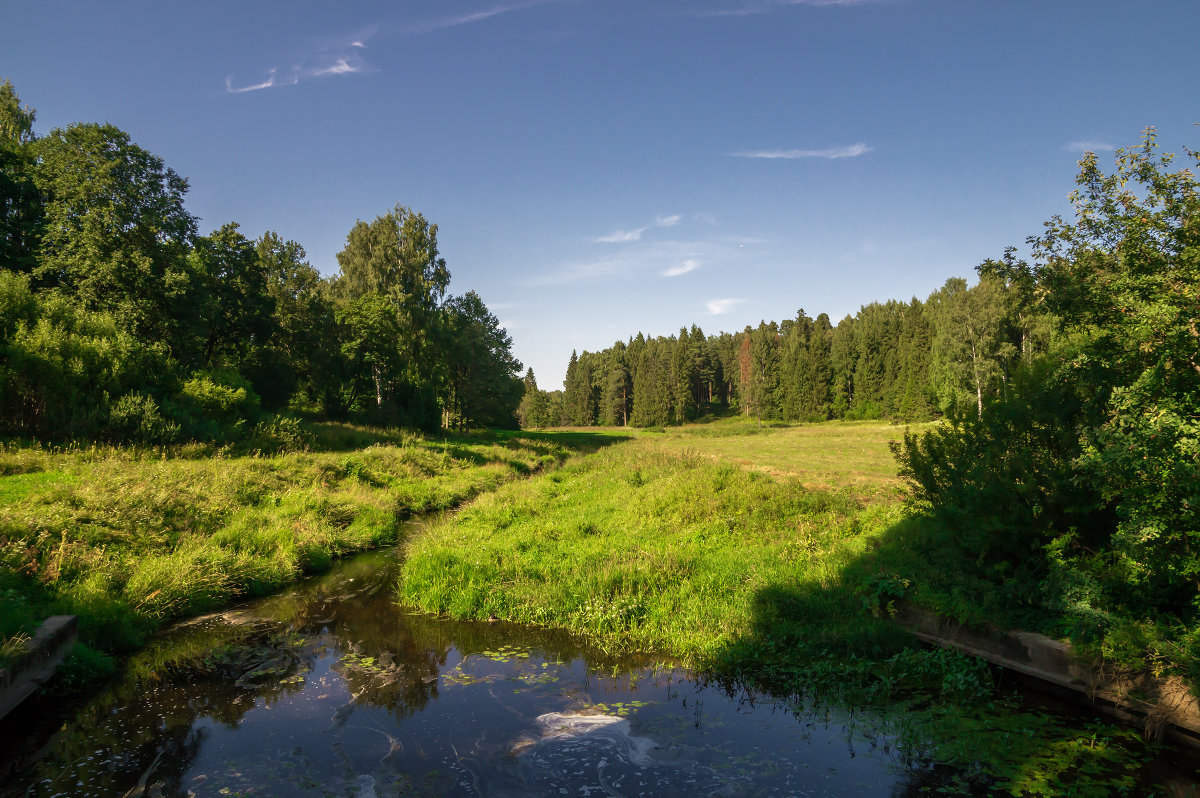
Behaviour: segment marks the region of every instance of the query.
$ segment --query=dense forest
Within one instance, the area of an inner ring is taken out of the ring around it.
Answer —
[[[270,231],[249,239],[233,221],[204,236],[184,204],[188,182],[112,124],[80,123],[34,135],[35,116],[6,81],[0,84],[0,435],[55,440],[82,439],[159,444],[188,440],[274,444],[302,434],[292,410],[413,428],[511,426],[523,389],[509,337],[477,294],[447,295],[451,275],[438,249],[438,225],[400,204],[371,221],[355,222],[338,257],[339,273],[325,279],[307,262],[303,247]]]
[[[1027,286],[1017,279],[1023,266],[1009,250],[1001,260],[984,263],[976,286],[954,277],[924,301],[871,303],[834,326],[825,313],[812,318],[801,309],[795,318],[707,337],[697,325],[681,329],[678,336],[648,338],[641,334],[599,352],[571,353],[563,393],[539,391],[533,374],[527,371],[520,415],[525,426],[580,425],[633,425],[643,427],[685,423],[711,412],[733,409],[761,420],[806,421],[881,418],[925,420],[968,408],[981,414],[984,404],[997,398],[1015,370],[1048,350],[1054,326],[1052,316],[1034,305]]]

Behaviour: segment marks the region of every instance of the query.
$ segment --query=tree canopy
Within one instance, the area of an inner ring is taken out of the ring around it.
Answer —
[[[184,203],[188,181],[112,124],[82,123],[54,129],[40,139],[33,133],[34,112],[21,104],[10,82],[0,82],[0,337],[0,433],[58,438],[86,437],[163,443],[188,438],[225,440],[252,437],[254,428],[277,429],[267,414],[289,408],[378,423],[434,428],[441,424],[511,426],[521,394],[520,365],[511,355],[511,340],[474,291],[446,301],[451,272],[438,250],[437,225],[400,204],[370,222],[356,221],[338,258],[341,273],[326,279],[306,261],[303,247],[270,231],[252,240],[233,221],[203,236]]]

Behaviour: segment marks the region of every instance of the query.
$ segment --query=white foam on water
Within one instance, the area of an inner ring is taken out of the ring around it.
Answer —
[[[532,741],[534,744],[569,739],[607,744],[620,756],[635,766],[642,768],[648,767],[653,763],[649,753],[654,747],[654,742],[648,738],[632,735],[628,720],[616,716],[591,714],[550,712],[537,717],[536,722],[542,734],[540,740]],[[601,759],[601,768],[605,762]]]

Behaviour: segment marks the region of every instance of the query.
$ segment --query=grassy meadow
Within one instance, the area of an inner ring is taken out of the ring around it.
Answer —
[[[1016,699],[995,689],[993,672],[982,662],[945,651],[927,649],[893,623],[891,612],[900,597],[934,605],[943,595],[921,583],[939,584],[933,574],[952,565],[925,556],[928,530],[905,512],[888,446],[904,429],[873,421],[771,428],[731,419],[662,432],[640,432],[635,439],[574,459],[549,473],[490,492],[410,539],[398,588],[400,601],[457,618],[497,618],[569,629],[611,652],[638,651],[670,656],[718,678],[749,682],[810,701],[892,707],[895,734],[930,763],[949,763],[975,773],[972,785],[1049,795],[1063,779],[1075,779],[1075,794],[1104,794],[1131,784],[1142,751],[1137,732],[1099,725],[1064,727],[1058,719],[1018,708]]]
[[[166,449],[8,445],[0,449],[0,640],[9,641],[32,630],[46,614],[79,614],[82,642],[106,652],[125,652],[138,646],[161,622],[214,608],[237,598],[269,592],[348,553],[395,543],[408,517],[453,507],[478,494],[563,461],[573,452],[591,450],[615,439],[585,434],[498,433],[475,436],[430,437],[329,423],[308,425],[305,449],[272,455],[199,445]]]
[[[708,423],[665,429],[662,433],[645,435],[647,442],[654,441],[663,451],[690,452],[712,460],[758,471],[777,478],[796,480],[807,488],[849,491],[861,500],[878,501],[896,501],[902,496],[902,485],[888,445],[902,438],[905,428],[918,432],[933,425],[928,423],[900,426],[884,421],[840,421],[821,424],[762,424],[739,416]]]

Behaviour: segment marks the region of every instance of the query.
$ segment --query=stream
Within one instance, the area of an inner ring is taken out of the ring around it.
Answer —
[[[796,714],[783,702],[699,681],[671,663],[635,657],[616,658],[585,648],[566,634],[508,624],[455,622],[404,609],[390,598],[399,565],[394,551],[361,554],[280,594],[178,625],[132,659],[121,678],[35,745],[0,739],[10,751],[1,796],[358,796],[441,795],[464,796],[898,796],[934,789],[946,778],[906,756],[869,722],[832,709]]]

